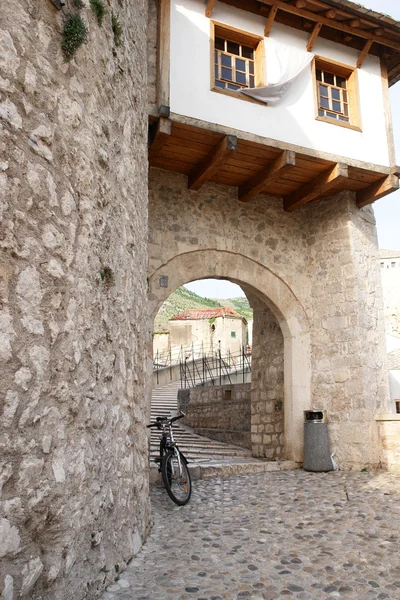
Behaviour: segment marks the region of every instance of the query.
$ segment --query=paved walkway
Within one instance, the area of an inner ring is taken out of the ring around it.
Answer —
[[[323,474],[313,474],[302,471],[287,471],[195,481],[191,502],[185,507],[175,507],[161,487],[152,487],[154,527],[144,547],[121,576],[119,582],[103,595],[103,600],[234,600],[238,599],[267,600],[289,597],[305,600],[338,598],[364,600],[371,599],[400,600],[400,475],[342,472]]]

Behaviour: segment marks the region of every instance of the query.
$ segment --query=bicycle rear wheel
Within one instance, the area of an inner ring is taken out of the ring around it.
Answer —
[[[178,461],[178,457],[173,452],[169,452],[163,456],[162,467],[162,477],[164,485],[169,496],[177,505],[182,506],[188,504],[191,494],[191,479],[189,471],[184,459],[180,455],[180,461]]]

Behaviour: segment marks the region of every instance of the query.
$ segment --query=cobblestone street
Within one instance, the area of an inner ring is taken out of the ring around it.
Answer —
[[[400,599],[400,476],[381,473],[334,472],[325,474],[314,474],[301,471],[288,471],[195,481],[191,501],[186,507],[177,507],[170,501],[163,487],[152,487],[153,529],[144,547],[120,578],[103,596],[103,600],[211,600],[234,599],[271,600],[285,596],[304,600],[337,598],[356,599]]]

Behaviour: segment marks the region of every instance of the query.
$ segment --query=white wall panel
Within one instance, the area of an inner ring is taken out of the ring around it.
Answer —
[[[368,56],[362,68],[358,70],[361,108],[362,132],[315,120],[315,103],[311,67],[306,69],[296,81],[283,101],[275,107],[254,103],[211,91],[210,86],[210,20],[205,17],[205,4],[203,0],[173,0],[171,14],[171,112],[289,143],[350,158],[385,166],[389,166],[383,99],[379,61],[376,57]],[[212,19],[263,37],[265,18],[217,2],[212,15]],[[353,66],[357,63],[358,52],[350,48],[319,38],[314,47],[315,54]],[[270,37],[280,42],[294,45],[304,50],[308,37],[306,33],[275,23]]]

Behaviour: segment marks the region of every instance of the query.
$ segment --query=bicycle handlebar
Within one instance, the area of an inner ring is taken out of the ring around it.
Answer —
[[[176,421],[184,417],[186,415],[183,413],[179,415],[169,419],[166,417],[157,417],[157,421],[155,423],[151,423],[146,426],[147,428],[156,427],[160,429],[162,425],[162,424],[166,424],[170,423],[171,424]]]

